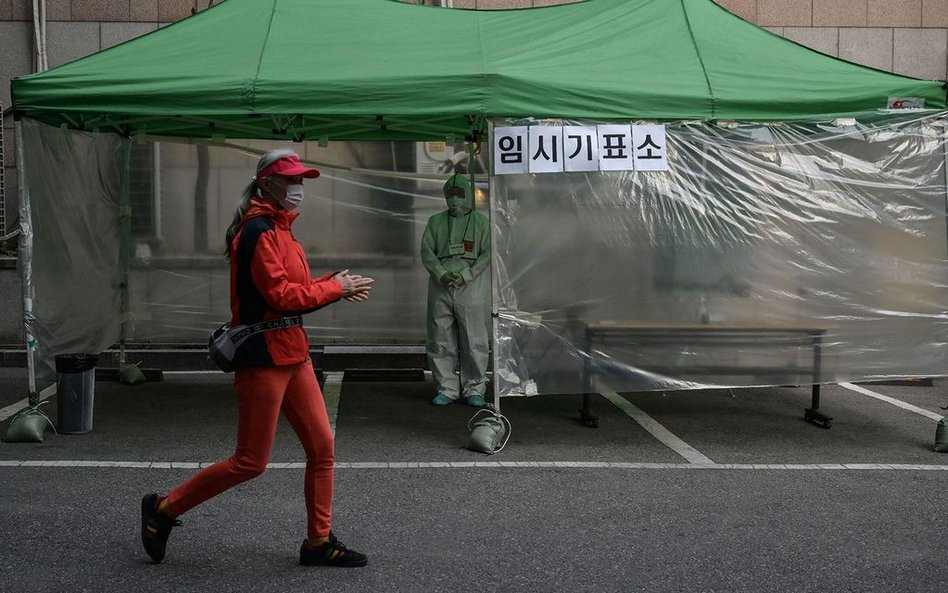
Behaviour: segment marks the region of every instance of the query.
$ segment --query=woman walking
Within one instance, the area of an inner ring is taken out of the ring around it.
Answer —
[[[307,536],[299,551],[299,564],[355,567],[367,565],[367,556],[343,546],[331,530],[334,465],[334,440],[326,409],[309,354],[309,344],[299,316],[343,299],[356,303],[367,299],[374,280],[344,271],[311,278],[305,253],[289,231],[303,198],[303,180],[319,177],[319,171],[302,164],[298,156],[290,150],[278,150],[265,153],[258,162],[256,174],[245,189],[226,237],[226,254],[230,261],[232,325],[250,325],[261,321],[282,320],[277,328],[253,334],[236,350],[234,388],[238,405],[237,449],[230,457],[204,469],[166,494],[146,494],[141,503],[141,539],[146,552],[156,562],[162,562],[171,530],[182,523],[176,518],[207,500],[262,473],[268,462],[279,415],[282,410],[303,446],[306,456],[304,487],[307,516]]]

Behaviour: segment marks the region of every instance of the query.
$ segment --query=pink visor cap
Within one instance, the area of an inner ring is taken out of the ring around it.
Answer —
[[[297,156],[289,156],[277,160],[272,163],[259,172],[255,177],[259,179],[275,174],[290,177],[297,176],[301,176],[305,178],[316,178],[320,176],[320,172],[317,169],[305,166]]]

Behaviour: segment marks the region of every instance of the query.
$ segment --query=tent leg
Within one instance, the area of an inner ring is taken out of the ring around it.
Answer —
[[[35,352],[37,345],[33,332],[34,321],[33,308],[34,287],[32,281],[32,268],[33,240],[31,210],[27,181],[22,126],[20,119],[15,122],[16,159],[18,177],[18,187],[20,228],[18,254],[21,276],[23,307],[23,319],[26,348],[28,383],[30,405],[38,404],[38,394],[36,386]]]
[[[491,264],[489,268],[490,275],[491,295],[490,309],[491,315],[491,350],[493,374],[492,380],[493,386],[493,405],[496,411],[500,412],[500,396],[498,356],[498,325],[499,315],[497,293],[498,295],[498,277],[496,273],[497,265],[497,239],[493,213],[493,200],[488,190],[488,217],[490,228],[490,252]],[[472,188],[472,194],[475,198],[475,208],[476,206],[476,188],[474,182],[474,173],[473,169],[474,159],[474,150],[473,147],[469,154],[468,172],[471,180]],[[488,136],[493,137],[492,124]],[[488,171],[488,181],[490,176]]]
[[[124,138],[122,146],[122,173],[121,200],[119,217],[121,226],[120,249],[120,307],[121,323],[119,344],[120,348],[117,378],[119,382],[131,385],[143,383],[147,379],[137,365],[127,363],[125,346],[128,337],[130,318],[129,293],[129,283],[131,252],[132,245],[131,236],[130,176],[131,154],[131,138]]]
[[[131,142],[130,138],[123,138],[122,147],[122,176],[120,214],[121,233],[120,244],[120,313],[121,317],[119,367],[120,369],[126,362],[125,346],[128,334],[129,308],[129,274],[131,238],[130,180]]]

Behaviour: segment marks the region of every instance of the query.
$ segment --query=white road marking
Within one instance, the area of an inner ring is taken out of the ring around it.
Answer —
[[[811,470],[820,471],[948,471],[948,465],[926,464],[858,463],[808,464],[715,464],[626,462],[567,461],[442,461],[384,462],[336,462],[335,467],[341,470],[378,469],[387,470],[432,469],[519,469],[532,468],[587,469],[656,470],[690,470],[791,471]],[[0,468],[91,468],[144,469],[191,469],[209,466],[211,462],[126,461],[53,460],[0,460]],[[266,467],[273,470],[305,470],[305,462],[272,462]]]
[[[691,464],[703,466],[716,465],[713,461],[689,445],[633,404],[613,391],[605,388],[600,385],[598,389],[600,394],[622,410],[658,440],[681,456]]]
[[[25,398],[15,403],[0,409],[0,423],[15,415],[29,406],[29,398]],[[39,392],[40,401],[44,401],[56,394],[56,384],[54,383]]]
[[[889,403],[893,405],[926,417],[939,422],[944,416],[924,409],[894,398],[872,391],[861,386],[856,385],[847,382],[839,383],[840,387],[841,386],[861,394]]]
[[[324,385],[322,391],[331,427],[334,435],[336,431],[336,423],[341,395],[341,387],[344,376],[344,372],[329,372],[325,374]]]

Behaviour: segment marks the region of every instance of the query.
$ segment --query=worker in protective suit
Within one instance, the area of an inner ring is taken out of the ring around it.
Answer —
[[[490,346],[488,329],[490,293],[489,261],[490,231],[488,218],[475,211],[473,190],[469,177],[459,173],[450,177],[442,188],[449,209],[431,216],[422,235],[421,259],[429,274],[427,310],[427,356],[439,391],[433,400],[434,405],[447,405],[460,400],[473,407],[485,406],[486,375]]]

